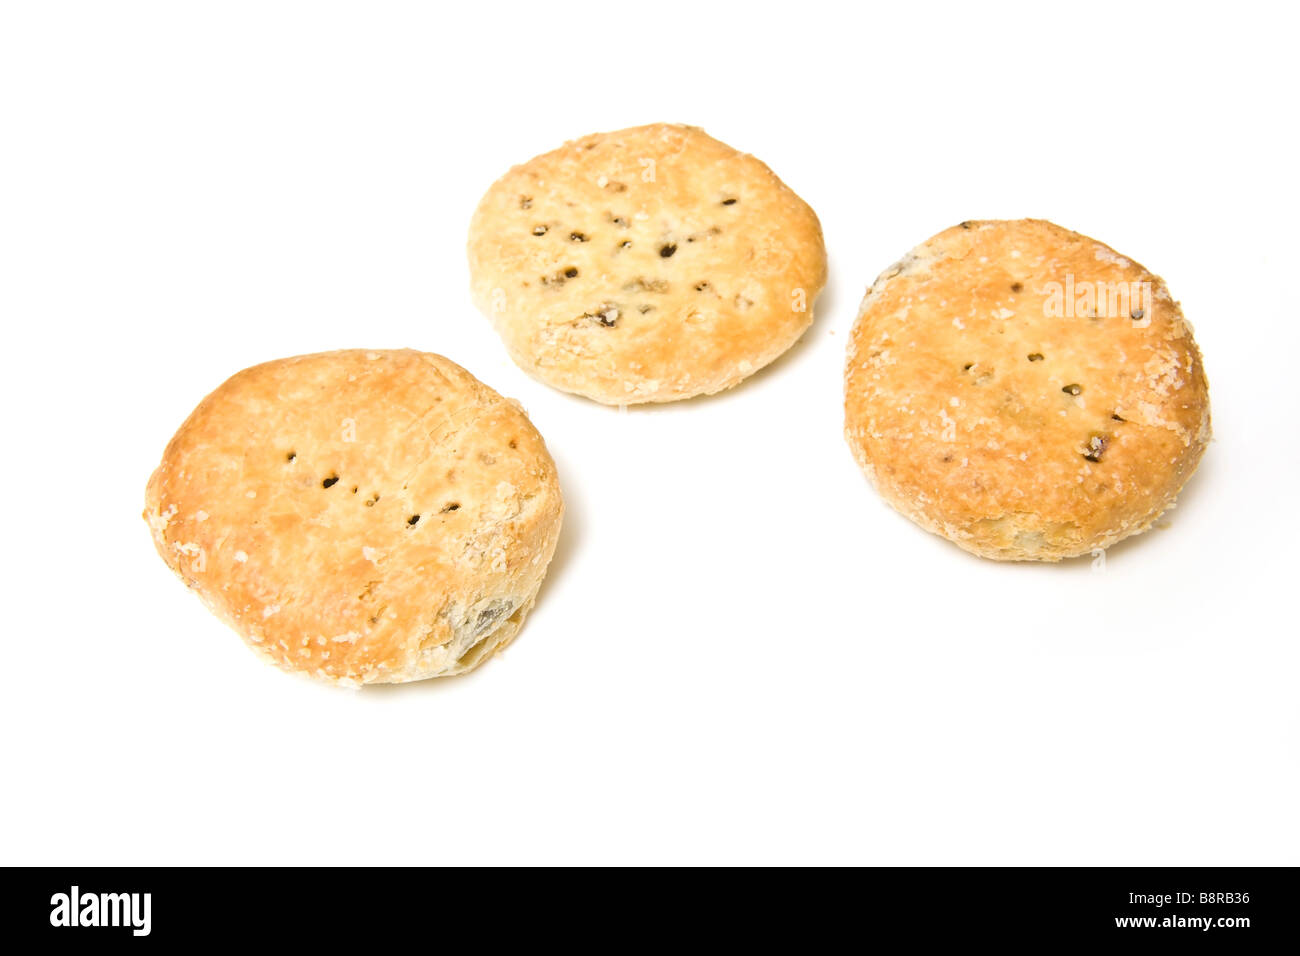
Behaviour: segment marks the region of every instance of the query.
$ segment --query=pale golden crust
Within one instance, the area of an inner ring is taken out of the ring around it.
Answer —
[[[814,300],[825,282],[826,260],[820,225],[812,210],[763,163],[687,126],[657,124],[581,138],[512,169],[488,190],[473,216],[468,247],[474,302],[490,318],[516,364],[551,386],[614,405],[678,400],[731,387],[787,350],[811,323]]]
[[[254,648],[285,668],[344,683],[398,682],[465,672],[512,640],[532,604],[556,545],[563,507],[554,464],[540,436],[521,409],[442,356],[422,352],[355,350],[309,355],[269,362],[239,372],[201,402],[171,440],[147,487],[145,515],[162,559]]]
[[[916,522],[980,556],[1006,560],[1057,560],[1104,548],[1151,525],[1195,470],[1210,436],[1209,390],[1191,330],[1160,278],[1101,243],[1042,220],[966,222],[930,239],[877,279],[866,296],[850,340],[846,373],[846,436],[859,463],[888,502]]]

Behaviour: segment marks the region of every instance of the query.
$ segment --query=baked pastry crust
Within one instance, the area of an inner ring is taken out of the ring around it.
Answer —
[[[814,301],[826,280],[826,257],[820,224],[814,212],[763,163],[689,126],[657,124],[583,137],[513,168],[489,189],[473,215],[468,246],[474,302],[492,322],[516,364],[548,385],[611,405],[672,401],[727,389],[774,360],[794,343],[812,322]]]
[[[555,467],[540,435],[520,408],[444,357],[416,351],[351,350],[280,359],[240,371],[203,400],[173,437],[147,486],[145,516],[163,560],[258,652],[282,668],[342,683],[402,682],[466,672],[512,641],[530,610],[557,543],[563,508]]]
[[[846,436],[855,457],[887,502],[923,527],[980,556],[1003,560],[1057,560],[1096,551],[1147,528],[1168,507],[1200,461],[1211,433],[1207,381],[1192,331],[1161,279],[1102,243],[1042,220],[965,222],[926,241],[881,275],[867,292],[848,346],[845,404]]]

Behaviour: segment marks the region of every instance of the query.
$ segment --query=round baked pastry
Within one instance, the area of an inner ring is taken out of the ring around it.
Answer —
[[[255,649],[280,667],[343,683],[403,682],[468,672],[512,640],[530,611],[557,542],[563,507],[554,464],[541,437],[520,408],[444,357],[415,351],[354,351],[315,354],[269,362],[237,373],[201,402],[172,439],[147,486],[145,514],[159,552],[168,565]]]
[[[846,377],[846,436],[859,463],[888,503],[920,525],[976,554],[1000,560],[1057,560],[1096,551],[1147,528],[1168,507],[1197,466],[1211,433],[1207,383],[1191,329],[1160,278],[1103,244],[1043,220],[963,222],[916,248],[877,279],[864,298],[849,344]]]
[[[474,301],[494,324],[515,363],[549,385],[611,405],[672,401],[725,390],[774,360],[795,342],[812,321],[814,300],[826,281],[826,258],[820,225],[814,212],[763,163],[687,126],[658,124],[584,137],[512,169],[489,189],[474,214],[468,244]]]

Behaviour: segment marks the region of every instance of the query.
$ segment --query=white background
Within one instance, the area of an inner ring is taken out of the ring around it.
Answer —
[[[1215,7],[910,5],[653,3],[588,4],[8,4],[0,16],[0,311],[3,332],[4,668],[0,860],[8,864],[762,862],[1146,864],[1300,864],[1300,709],[1294,604],[1300,339],[1293,286],[1297,257],[1294,12],[1239,3]],[[238,369],[271,358],[334,348],[406,346],[444,353],[528,408],[559,463],[569,509],[559,552],[532,618],[511,649],[468,678],[349,693],[263,665],[163,567],[140,515],[145,483],[171,434],[201,397]],[[1105,564],[1002,565],[969,556],[889,511],[858,472],[841,436],[842,351],[864,287],[911,246],[963,219],[1041,216],[1100,239],[1162,274],[1195,327],[1210,379],[1216,438],[1177,508],[1156,530],[1111,549]],[[822,216],[832,272],[812,329],[781,361],[725,396],[621,413],[547,389],[517,370],[469,299],[464,234],[477,198],[507,167],[582,134],[660,120],[690,122],[768,162]]]

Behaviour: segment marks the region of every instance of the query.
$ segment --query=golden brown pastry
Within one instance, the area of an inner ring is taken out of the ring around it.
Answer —
[[[863,301],[848,347],[845,406],[847,439],[857,460],[888,503],[917,523],[978,555],[1003,560],[1057,560],[1101,549],[1147,528],[1172,502],[1198,464],[1211,434],[1207,382],[1192,331],[1161,279],[1095,240],[1040,220],[964,222],[920,245],[876,280]]]
[[[343,683],[403,682],[469,671],[513,639],[531,608],[556,545],[563,509],[556,469],[541,437],[521,410],[448,359],[421,351],[353,351],[328,352],[273,361],[239,372],[201,402],[170,442],[147,487],[145,515],[162,559],[261,655],[284,668]]]
[[[658,124],[580,138],[510,170],[487,191],[472,220],[468,247],[474,301],[495,326],[516,364],[554,387],[613,405],[670,401],[726,390],[783,354],[812,322],[814,301],[826,281],[826,260],[820,225],[813,211],[763,163],[689,126]]]

